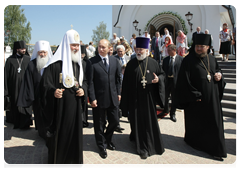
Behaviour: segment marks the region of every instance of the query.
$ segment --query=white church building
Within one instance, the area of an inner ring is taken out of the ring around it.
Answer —
[[[147,30],[151,37],[155,36],[155,32],[158,31],[162,34],[164,34],[164,28],[168,28],[174,42],[175,43],[177,35],[177,30],[183,30],[186,34],[188,38],[188,44],[191,44],[192,36],[193,32],[195,32],[197,27],[201,27],[201,31],[204,32],[208,29],[213,38],[213,47],[216,55],[218,55],[219,49],[220,44],[219,33],[222,29],[223,23],[227,23],[231,31],[235,26],[236,14],[236,10],[234,6],[226,5],[113,5],[112,8],[112,32],[117,34],[118,37],[124,36],[129,41],[131,37],[134,32],[138,37],[140,33],[142,36]],[[192,14],[192,19],[188,22],[186,15],[188,13]],[[136,19],[138,23],[136,28],[134,27],[133,23]]]

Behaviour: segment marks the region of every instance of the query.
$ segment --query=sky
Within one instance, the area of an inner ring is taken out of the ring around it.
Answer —
[[[34,44],[40,40],[44,40],[49,41],[50,45],[59,45],[61,42],[64,35],[67,31],[71,29],[71,24],[74,30],[78,32],[80,36],[80,40],[82,40],[84,44],[88,44],[92,39],[93,31],[99,24],[102,20],[107,26],[107,31],[109,31],[111,38],[112,32],[112,5],[22,5],[21,8],[24,9],[24,13],[27,20],[29,22],[32,29],[31,33],[31,37],[30,44]],[[101,11],[101,13],[98,12]]]

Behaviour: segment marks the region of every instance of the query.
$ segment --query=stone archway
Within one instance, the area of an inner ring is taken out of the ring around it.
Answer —
[[[155,29],[155,30],[160,32],[160,34],[163,34],[162,30],[166,27],[167,27],[169,31],[171,36],[172,36],[173,42],[175,43],[178,29],[179,30],[183,30],[182,24],[181,23],[179,19],[175,16],[171,14],[160,14],[162,15],[158,15],[151,19],[151,22],[150,20],[147,27],[147,31],[152,33],[153,31],[151,30]]]

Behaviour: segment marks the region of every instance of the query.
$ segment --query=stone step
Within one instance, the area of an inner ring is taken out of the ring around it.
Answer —
[[[238,75],[237,74],[233,75],[235,74],[224,74],[223,72],[224,78],[229,78],[238,79]]]
[[[222,69],[235,69],[236,71],[236,65],[220,65],[218,66]]]
[[[236,110],[235,109],[223,108],[222,107],[223,112],[223,116],[231,117],[236,118]]]
[[[231,78],[238,79],[238,74],[236,73],[223,73],[224,78]]]
[[[222,101],[223,100],[235,101],[236,103],[236,94],[232,94],[224,93]]]
[[[236,89],[224,89],[224,93],[236,94]]]
[[[232,83],[236,84],[236,79],[232,78],[227,78],[225,77],[224,79],[226,83]]]
[[[236,69],[221,69],[223,74],[226,73],[235,73],[236,75]]]
[[[222,103],[222,107],[225,108],[236,109],[236,102],[235,101],[223,100],[220,102]]]

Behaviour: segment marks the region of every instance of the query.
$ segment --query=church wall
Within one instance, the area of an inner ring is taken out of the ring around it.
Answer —
[[[161,12],[170,11],[179,14],[184,21],[188,32],[187,37],[190,42],[192,38],[192,33],[195,32],[197,27],[200,26],[203,33],[207,28],[209,31],[211,35],[212,33],[214,44],[213,42],[213,46],[217,54],[218,54],[220,43],[219,36],[219,32],[225,16],[228,21],[228,16],[225,9],[220,5],[181,5],[183,6],[175,5],[142,5],[144,6],[136,5],[124,5],[117,25],[118,29],[113,27],[113,32],[116,32],[118,35],[118,37],[124,36],[129,41],[131,37],[134,32],[138,37],[138,31],[135,30],[132,23],[136,19],[139,23],[137,28],[141,29],[141,34],[143,34],[146,25],[149,20],[155,15]],[[185,15],[189,10],[193,15],[193,19],[190,21],[193,25],[191,33],[190,27],[186,19]],[[113,15],[117,18],[119,10],[113,11]],[[118,8],[122,7],[120,4]],[[117,9],[115,6],[113,9]],[[115,22],[112,23],[115,24]]]

